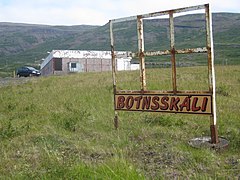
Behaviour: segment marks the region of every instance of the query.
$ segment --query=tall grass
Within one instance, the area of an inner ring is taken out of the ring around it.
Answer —
[[[45,179],[158,179],[189,178],[196,179],[239,178],[240,174],[240,134],[239,129],[240,125],[239,114],[240,104],[238,104],[240,83],[240,66],[216,66],[217,88],[217,111],[219,135],[226,138],[231,142],[227,150],[218,152],[208,149],[195,149],[191,147],[187,143],[191,138],[210,135],[208,116],[184,115],[153,113],[145,113],[119,112],[120,126],[118,130],[114,130],[113,121],[114,114],[113,107],[112,80],[110,72],[102,73],[86,73],[60,76],[33,78],[25,84],[4,86],[0,88],[0,179],[12,178],[17,179],[34,179],[38,178]],[[160,88],[164,89],[169,87],[169,81],[170,77],[164,74],[169,74],[170,69],[147,69],[148,84],[150,89]],[[178,69],[185,73],[178,76],[179,84],[185,76],[189,80],[185,87],[205,88],[204,84],[196,84],[201,77],[196,72],[206,72],[204,67]],[[123,89],[139,89],[139,72],[119,72],[118,77],[119,87]],[[160,75],[160,79],[156,79]]]

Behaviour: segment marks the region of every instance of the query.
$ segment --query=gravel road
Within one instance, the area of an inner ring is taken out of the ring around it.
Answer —
[[[27,82],[31,80],[33,78],[29,78],[30,77],[26,78],[0,78],[0,88],[6,86],[15,84],[14,85],[22,84]]]

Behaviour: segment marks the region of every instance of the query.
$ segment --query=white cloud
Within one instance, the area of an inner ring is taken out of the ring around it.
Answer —
[[[84,0],[36,0],[0,0],[0,22],[6,21],[11,22],[20,22],[42,24],[68,25],[83,24],[88,24],[93,25],[95,24],[102,25],[108,22],[109,19],[113,19],[122,17],[126,17],[139,14],[143,14],[152,12],[172,9],[176,8],[209,3],[210,1],[213,12],[240,12],[240,5],[239,0],[230,0],[226,1],[222,0],[173,0],[169,1],[151,0],[100,0],[96,1]]]

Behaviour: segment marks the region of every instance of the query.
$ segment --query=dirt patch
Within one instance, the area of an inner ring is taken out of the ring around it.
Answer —
[[[3,87],[13,85],[17,85],[26,83],[33,79],[33,78],[28,77],[26,78],[0,78],[0,87]]]
[[[180,178],[184,176],[178,168],[183,163],[187,161],[187,156],[183,152],[174,150],[167,144],[163,144],[147,145],[140,149],[139,149],[138,153],[135,154],[135,161],[139,164],[141,164],[141,168],[147,173],[145,175],[151,179],[155,179],[157,177],[159,178],[176,179]]]

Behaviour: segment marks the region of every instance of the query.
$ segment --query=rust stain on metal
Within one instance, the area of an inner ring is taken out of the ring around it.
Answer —
[[[112,63],[113,74],[114,96],[115,115],[118,110],[133,111],[139,111],[162,112],[187,113],[206,114],[210,114],[210,121],[211,139],[212,143],[219,143],[216,125],[216,116],[215,83],[214,60],[212,33],[212,22],[209,4],[205,4],[203,5],[193,6],[163,11],[156,12],[123,18],[110,20],[110,35],[111,41]],[[138,57],[140,64],[140,76],[141,90],[118,90],[116,84],[116,76],[113,33],[112,28],[112,24],[132,20],[137,20],[138,46],[138,52],[129,52],[127,56],[134,57]],[[179,91],[177,88],[176,65],[176,54],[190,54],[192,53],[207,53],[208,63],[208,82],[209,88],[205,91],[191,91],[187,90],[183,91]],[[201,9],[205,9],[206,35],[206,47],[179,49],[175,49],[174,17],[173,14],[191,11],[199,10]],[[171,55],[172,79],[172,90],[166,91],[154,90],[147,90],[146,80],[145,57],[150,56],[161,56],[164,55]],[[155,17],[169,14],[169,25],[170,45],[170,49],[158,51],[145,51],[144,48],[143,25],[143,19]],[[207,98],[207,110],[200,108],[200,105],[196,103],[198,99],[200,104],[206,104],[206,100]]]
[[[172,72],[172,81],[173,91],[175,95],[177,91],[176,71],[176,65],[175,48],[175,41],[174,28],[174,24],[173,11],[171,11],[173,10],[169,11],[169,19],[170,35],[170,48],[171,56]]]
[[[211,143],[215,144],[219,143],[219,141],[217,129],[216,125],[210,125],[211,139]]]
[[[114,94],[140,94],[138,93],[145,94],[173,94],[173,91],[163,90],[144,90],[146,91],[138,90],[116,90],[116,93]],[[209,91],[204,91],[188,90],[183,90],[185,91],[181,90],[183,91],[178,91],[175,93],[180,94],[198,95],[210,95]]]
[[[205,47],[201,47],[203,48],[192,48],[182,49],[178,49],[176,50],[175,48],[175,54],[183,54],[200,53],[204,53],[208,52],[207,48]],[[164,50],[160,51],[149,51],[141,52],[142,54],[141,56],[146,56],[144,57],[151,56],[156,56],[169,55],[173,52],[170,50]],[[129,53],[129,56],[134,57],[132,58],[137,57],[139,57],[140,56],[139,52],[134,52],[136,53]]]
[[[205,4],[205,15],[206,21],[205,19],[206,25],[206,37],[207,45],[206,43],[207,49],[208,63],[208,67],[209,85],[209,90],[212,94],[213,100],[212,104],[213,108],[212,116],[211,114],[210,119],[211,126],[215,127],[213,131],[211,127],[211,139],[212,143],[219,143],[218,136],[216,125],[217,121],[216,112],[216,90],[215,79],[214,60],[213,44],[212,25],[212,20],[210,11],[209,4]]]
[[[140,18],[149,18],[156,17],[160,16],[167,15],[171,12],[174,13],[181,13],[191,11],[203,9],[208,6],[209,6],[208,4],[204,4],[204,5],[193,6],[181,8],[177,9],[161,11],[157,12],[150,13],[139,15],[127,17],[125,17],[117,19],[112,19],[111,21],[114,23],[118,23],[122,22],[135,20],[139,17]]]
[[[144,45],[143,28],[143,21],[142,16],[137,16],[137,21],[138,37],[138,49],[140,65],[140,73],[141,89],[142,91],[146,90],[146,78],[145,63],[144,52],[143,54],[144,50]]]

